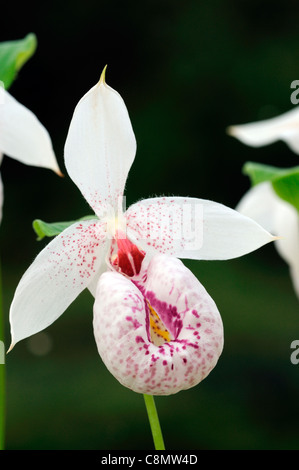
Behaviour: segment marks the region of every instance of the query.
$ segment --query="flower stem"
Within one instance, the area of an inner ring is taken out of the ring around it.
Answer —
[[[155,450],[165,450],[164,442],[160,425],[157,411],[154,399],[154,396],[143,394],[146,407],[150,425],[153,438],[155,447]]]
[[[2,300],[3,302],[2,295],[2,289],[1,268],[0,270],[0,450],[4,450],[5,434],[5,374],[4,353],[5,355],[4,348],[4,321],[2,307],[3,307]]]

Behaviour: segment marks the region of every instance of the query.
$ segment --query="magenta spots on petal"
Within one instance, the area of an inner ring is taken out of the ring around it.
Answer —
[[[154,363],[159,360],[159,357],[158,357],[153,354],[151,356],[151,361]]]
[[[144,339],[140,336],[136,336],[135,340],[137,344],[138,343],[144,343]]]
[[[183,349],[186,349],[186,346],[189,346],[194,348],[197,349],[199,348],[199,345],[195,343],[192,343],[185,339],[181,339],[183,340],[177,340],[175,341],[183,345]]]
[[[131,317],[132,316],[128,316],[127,315],[126,320],[132,322],[134,328],[136,329],[140,327],[141,326],[143,325],[139,322],[138,321],[138,320]]]

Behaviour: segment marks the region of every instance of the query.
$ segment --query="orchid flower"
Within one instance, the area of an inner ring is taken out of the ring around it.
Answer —
[[[253,186],[243,197],[238,204],[236,208],[239,212],[255,220],[266,229],[280,236],[275,242],[276,249],[284,261],[288,264],[291,278],[295,292],[299,298],[299,220],[298,211],[294,205],[290,203],[291,199],[287,200],[280,197],[270,181],[263,181]],[[283,140],[295,154],[299,154],[299,108],[297,107],[279,116],[271,119],[249,124],[231,126],[227,129],[229,134],[239,139],[242,143],[256,147],[273,143],[278,140]],[[292,187],[292,191],[287,190],[286,194],[296,191],[297,185],[297,177],[294,183],[289,183]],[[297,167],[293,168],[297,173]],[[273,168],[269,167],[271,173]]]
[[[19,341],[44,329],[57,319],[84,289],[88,288],[95,297],[94,314],[94,331],[99,352],[118,379],[140,392],[168,394],[198,383],[214,366],[222,350],[223,338],[222,325],[219,313],[213,301],[190,271],[177,258],[204,259],[229,259],[245,255],[274,240],[273,236],[253,220],[219,203],[202,199],[178,197],[159,197],[141,200],[130,206],[126,211],[123,207],[124,189],[128,174],[136,154],[136,141],[127,109],[121,96],[106,83],[104,71],[99,82],[86,93],[76,106],[70,125],[65,146],[65,165],[69,175],[95,213],[94,219],[75,222],[54,238],[39,254],[20,280],[11,305],[10,316],[12,343],[10,349]]]
[[[0,165],[4,154],[25,164],[35,166],[51,169],[61,175],[52,146],[50,137],[46,129],[32,112],[10,95],[4,88],[0,86]],[[2,216],[3,192],[2,183],[0,180],[0,223]]]
[[[299,217],[298,212],[294,206],[288,202],[280,198],[273,189],[271,182],[266,181],[252,187],[243,197],[238,204],[236,208],[239,212],[255,220],[265,228],[275,234],[280,236],[275,242],[276,249],[284,261],[288,264],[290,271],[290,275],[294,289],[299,298]]]
[[[295,108],[276,117],[256,122],[229,126],[227,130],[228,134],[238,139],[243,143],[253,147],[258,147],[268,145],[280,140],[284,141],[294,153],[299,154],[299,108],[295,106]]]

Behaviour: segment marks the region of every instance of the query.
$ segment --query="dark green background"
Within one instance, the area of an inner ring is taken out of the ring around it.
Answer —
[[[128,107],[138,144],[137,156],[129,176],[126,190],[127,204],[154,195],[182,195],[212,199],[234,207],[249,186],[248,179],[242,175],[242,165],[249,160],[280,166],[298,165],[298,158],[281,142],[259,149],[248,148],[225,134],[227,125],[275,116],[290,109],[291,82],[299,78],[299,5],[295,0],[277,1],[238,0],[216,1],[95,1],[75,2],[54,0],[50,2],[27,2],[22,6],[12,3],[1,6],[1,41],[21,38],[31,31],[38,36],[38,48],[35,55],[23,68],[10,91],[20,101],[34,111],[50,132],[58,161],[65,175],[62,180],[48,170],[27,167],[5,156],[1,169],[5,190],[4,218],[0,229],[4,306],[7,340],[9,344],[8,309],[16,286],[22,274],[46,242],[37,242],[31,224],[35,217],[50,221],[69,220],[91,213],[89,208],[64,170],[63,148],[73,110],[81,96],[97,82],[103,67],[108,64],[106,82],[121,93]],[[299,449],[299,367],[290,363],[290,343],[299,337],[299,305],[290,281],[287,267],[277,254],[274,246],[268,246],[237,260],[218,262],[187,262],[215,300],[222,315],[225,331],[225,348],[217,366],[208,378],[194,389],[169,397],[158,397],[156,401],[167,449]],[[7,357],[7,449],[152,449],[153,445],[142,396],[121,387],[100,362],[92,332],[92,297],[85,291],[46,332],[53,346],[47,354],[42,356],[31,353],[30,341],[22,341]]]

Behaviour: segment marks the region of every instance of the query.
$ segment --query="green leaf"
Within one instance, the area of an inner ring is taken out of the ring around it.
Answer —
[[[273,188],[278,196],[291,204],[299,211],[299,166],[285,169],[275,167],[252,162],[247,162],[243,168],[243,172],[249,176],[253,186],[261,183],[267,181],[271,182]]]
[[[272,166],[262,164],[253,162],[247,162],[243,168],[243,173],[250,177],[253,186],[262,182],[267,181],[271,181],[275,178],[285,174],[288,170],[282,169]]]
[[[2,81],[4,85],[5,89],[8,89],[16,78],[17,74],[21,68],[35,52],[37,45],[37,40],[35,34],[29,33],[24,39],[18,40],[8,41],[0,43],[0,81]]]
[[[288,202],[294,206],[299,213],[299,169],[298,172],[293,174],[286,175],[280,178],[276,179],[272,181],[272,185],[278,196],[282,199]]]
[[[74,221],[62,222],[47,223],[39,219],[33,220],[33,228],[36,233],[38,237],[37,240],[39,241],[46,237],[52,237],[56,236],[73,224],[85,220],[90,220],[97,219],[97,216],[93,215],[89,215],[91,216],[86,216]]]

